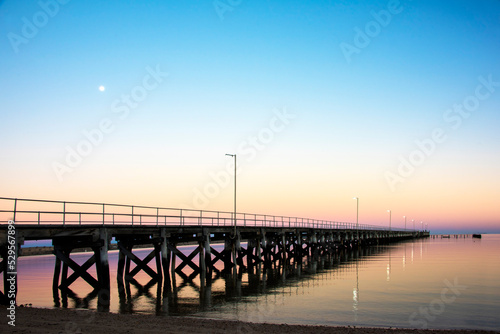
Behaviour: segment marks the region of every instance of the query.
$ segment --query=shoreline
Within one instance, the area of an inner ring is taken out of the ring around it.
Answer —
[[[16,307],[15,320],[15,327],[8,325],[7,310],[6,306],[0,306],[0,332],[5,333],[98,333],[115,331],[121,333],[163,333],[167,332],[176,334],[201,332],[206,333],[300,333],[376,334],[397,334],[401,333],[424,334],[487,334],[500,333],[499,331],[456,329],[446,330],[367,327],[356,327],[301,325],[297,325],[262,323],[254,323],[231,320],[221,320],[192,317],[183,317],[173,316],[165,317],[143,314],[120,314],[87,310],[61,309],[51,309],[24,307]]]

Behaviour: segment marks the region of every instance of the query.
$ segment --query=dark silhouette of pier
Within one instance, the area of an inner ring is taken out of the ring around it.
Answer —
[[[110,274],[108,256],[111,240],[116,241],[119,252],[117,272],[120,300],[130,295],[130,285],[135,286],[140,293],[145,294],[156,284],[159,290],[164,285],[164,294],[176,290],[176,275],[180,276],[186,284],[191,284],[198,275],[203,287],[209,286],[213,280],[224,275],[237,275],[243,272],[253,273],[259,270],[272,270],[293,264],[300,265],[305,259],[336,255],[344,251],[381,243],[386,243],[429,236],[429,232],[400,229],[392,229],[371,225],[291,217],[244,213],[239,213],[99,203],[0,198],[0,270],[4,278],[4,293],[0,292],[1,303],[8,304],[16,297],[6,292],[16,283],[15,262],[26,240],[51,240],[54,248],[55,262],[53,285],[54,300],[58,305],[60,292],[64,305],[69,298],[81,303],[97,297],[99,308],[103,310],[109,309],[110,289]],[[90,295],[80,300],[70,287],[79,277],[85,280],[93,289]],[[70,257],[74,249],[91,248],[90,257],[81,266]],[[151,252],[142,260],[134,254],[134,250],[145,245],[151,247]],[[135,278],[139,272],[145,272],[151,279],[144,287]],[[178,246],[195,245],[194,250],[185,255]],[[93,265],[96,270],[96,278],[88,271]],[[216,243],[224,246],[214,247]]]

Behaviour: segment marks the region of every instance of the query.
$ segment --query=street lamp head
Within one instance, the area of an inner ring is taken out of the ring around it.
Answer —
[[[391,210],[387,210],[387,212],[391,212]]]
[[[233,157],[236,155],[234,154],[226,154],[224,155]]]
[[[358,200],[358,197],[353,197],[353,199]]]

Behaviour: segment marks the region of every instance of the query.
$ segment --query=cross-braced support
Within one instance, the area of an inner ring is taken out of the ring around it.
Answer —
[[[162,239],[138,238],[121,238],[118,240],[119,258],[117,272],[117,278],[119,282],[124,280],[127,281],[131,281],[139,272],[143,271],[149,275],[154,282],[162,282],[163,273],[162,275],[161,257]],[[152,243],[154,247],[152,251],[143,259],[141,259],[134,254],[133,251],[134,246],[147,243]],[[148,265],[155,258],[156,267],[156,271],[154,270]],[[136,266],[131,270],[131,265],[132,261]]]
[[[54,254],[56,257],[53,284],[53,293],[56,306],[59,305],[59,290],[61,290],[63,299],[63,304],[67,304],[67,296],[77,299],[79,298],[71,291],[70,286],[79,278],[85,280],[94,290],[85,298],[86,300],[98,297],[98,307],[103,310],[109,309],[110,287],[110,281],[108,257],[108,248],[109,240],[106,229],[101,229],[91,237],[53,238]],[[71,252],[78,248],[91,248],[93,252],[92,256],[86,260],[84,264],[80,265],[71,258]],[[97,279],[87,271],[94,265],[96,266]],[[67,276],[70,268],[73,271],[71,275]]]

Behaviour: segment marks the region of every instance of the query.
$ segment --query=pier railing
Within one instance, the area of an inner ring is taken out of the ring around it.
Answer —
[[[146,227],[161,226],[234,226],[249,227],[306,228],[352,230],[389,230],[385,227],[363,224],[356,225],[356,223],[331,221],[306,218],[247,213],[236,213],[236,218],[232,212],[171,208],[86,202],[62,201],[12,198],[0,197],[0,224],[7,224],[9,220],[15,221],[16,225],[67,226],[99,225],[106,226],[142,226]],[[394,229],[392,230],[404,231],[404,229]]]

